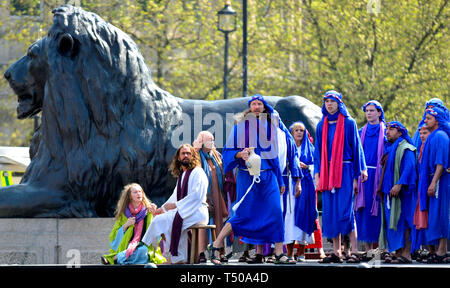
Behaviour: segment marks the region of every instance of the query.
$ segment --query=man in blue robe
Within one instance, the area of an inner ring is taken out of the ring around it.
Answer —
[[[449,115],[449,111],[442,100],[438,98],[433,98],[426,102],[423,117],[420,122],[412,138],[413,143],[416,147],[419,152],[422,144],[422,142],[420,139],[420,134],[419,132],[421,127],[425,125],[425,117],[426,115],[425,110],[429,108],[437,107],[441,109],[446,113],[447,117],[450,117]]]
[[[356,123],[350,116],[342,99],[342,94],[332,90],[325,93],[323,98],[324,104],[322,108],[323,118],[317,125],[314,158],[315,181],[317,186],[317,190],[322,192],[322,208],[323,236],[333,239],[333,253],[323,259],[320,263],[342,263],[341,242],[341,236],[350,234],[352,249],[352,258],[357,262],[359,258],[356,239],[355,221],[353,207],[353,195],[357,187],[357,180],[360,175],[364,183],[367,179],[367,173],[365,161]]]
[[[362,184],[361,178],[358,183],[358,193],[355,199],[356,221],[358,240],[364,242],[366,247],[366,251],[373,249],[373,243],[377,243],[379,235],[381,222],[381,213],[379,213],[379,199],[376,192],[380,181],[381,171],[381,166],[380,161],[384,151],[385,135],[385,120],[383,108],[379,102],[375,100],[371,100],[362,107],[368,122],[359,131],[360,136],[364,152],[365,159],[368,171],[368,180]]]
[[[223,157],[224,173],[238,167],[236,183],[238,204],[234,206],[235,213],[229,220],[217,237],[216,241],[210,246],[211,260],[214,264],[219,264],[214,253],[223,246],[224,239],[232,231],[236,237],[242,236],[245,242],[256,244],[275,243],[275,263],[289,263],[288,258],[283,252],[284,230],[283,216],[280,201],[280,194],[284,193],[285,185],[283,180],[279,157],[279,133],[285,133],[280,138],[287,137],[285,131],[290,134],[282,122],[277,112],[266,102],[262,96],[257,94],[251,97],[249,101],[249,109],[245,111],[234,127],[222,152]],[[251,176],[246,162],[250,155],[251,147],[255,147],[254,152],[261,157],[260,177]],[[296,179],[295,190],[301,189],[300,179]],[[295,150],[294,157],[297,154]]]
[[[419,202],[421,211],[428,210],[428,227],[425,231],[425,243],[431,245],[439,245],[436,253],[430,258],[428,262],[433,263],[443,263],[447,252],[447,239],[449,239],[449,227],[450,195],[450,176],[448,168],[450,166],[449,159],[449,146],[450,126],[448,116],[445,110],[438,107],[428,108],[425,113],[425,122],[426,126],[431,132],[426,141],[422,153],[422,160],[420,168],[419,187]]]
[[[403,264],[404,263],[411,263],[411,255],[410,250],[411,246],[410,237],[411,228],[413,227],[413,197],[416,190],[416,179],[417,181],[415,148],[406,128],[399,121],[392,121],[387,124],[386,136],[389,143],[385,147],[385,154],[387,154],[387,160],[385,164],[385,171],[382,184],[382,188],[384,207],[384,217],[380,235],[385,237],[380,237],[379,245],[383,248],[386,240],[389,252],[396,251],[396,259],[392,260],[391,263]]]

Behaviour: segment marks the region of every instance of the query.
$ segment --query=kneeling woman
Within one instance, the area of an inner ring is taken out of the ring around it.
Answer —
[[[150,246],[146,246],[141,240],[152,220],[152,213],[156,210],[156,206],[149,201],[140,185],[135,183],[124,186],[115,213],[115,223],[109,237],[110,245],[110,254],[102,256],[102,264],[145,264],[149,262],[157,264],[165,263],[166,259],[162,256],[161,249],[157,247]]]

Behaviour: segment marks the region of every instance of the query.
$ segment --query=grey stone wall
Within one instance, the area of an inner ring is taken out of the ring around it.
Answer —
[[[109,250],[109,234],[114,224],[114,218],[75,218],[71,219],[35,218],[5,218],[0,220],[0,264],[65,264],[74,266],[78,264],[100,264],[100,256]]]

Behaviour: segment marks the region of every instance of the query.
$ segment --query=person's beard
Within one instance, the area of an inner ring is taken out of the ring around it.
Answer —
[[[181,160],[181,165],[187,168],[187,166],[188,168],[190,164],[190,160],[186,158],[185,158]]]

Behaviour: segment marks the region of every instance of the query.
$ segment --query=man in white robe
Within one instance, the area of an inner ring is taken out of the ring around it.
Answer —
[[[166,247],[171,247],[170,252],[171,263],[183,263],[188,261],[188,228],[195,224],[208,224],[208,210],[206,202],[207,197],[208,181],[207,177],[200,165],[200,159],[198,154],[192,146],[188,144],[183,144],[177,151],[170,169],[173,175],[178,178],[177,185],[169,199],[156,212],[157,216],[154,217],[147,231],[142,240],[147,245],[153,244],[153,247],[158,244],[158,240],[162,236],[165,241]],[[177,254],[172,252],[171,242],[173,233],[172,229],[175,225],[176,217],[181,217],[181,233],[179,236],[179,241]],[[180,197],[180,190],[187,189],[185,196]],[[189,178],[185,181],[185,175]],[[183,186],[187,184],[187,188]]]

